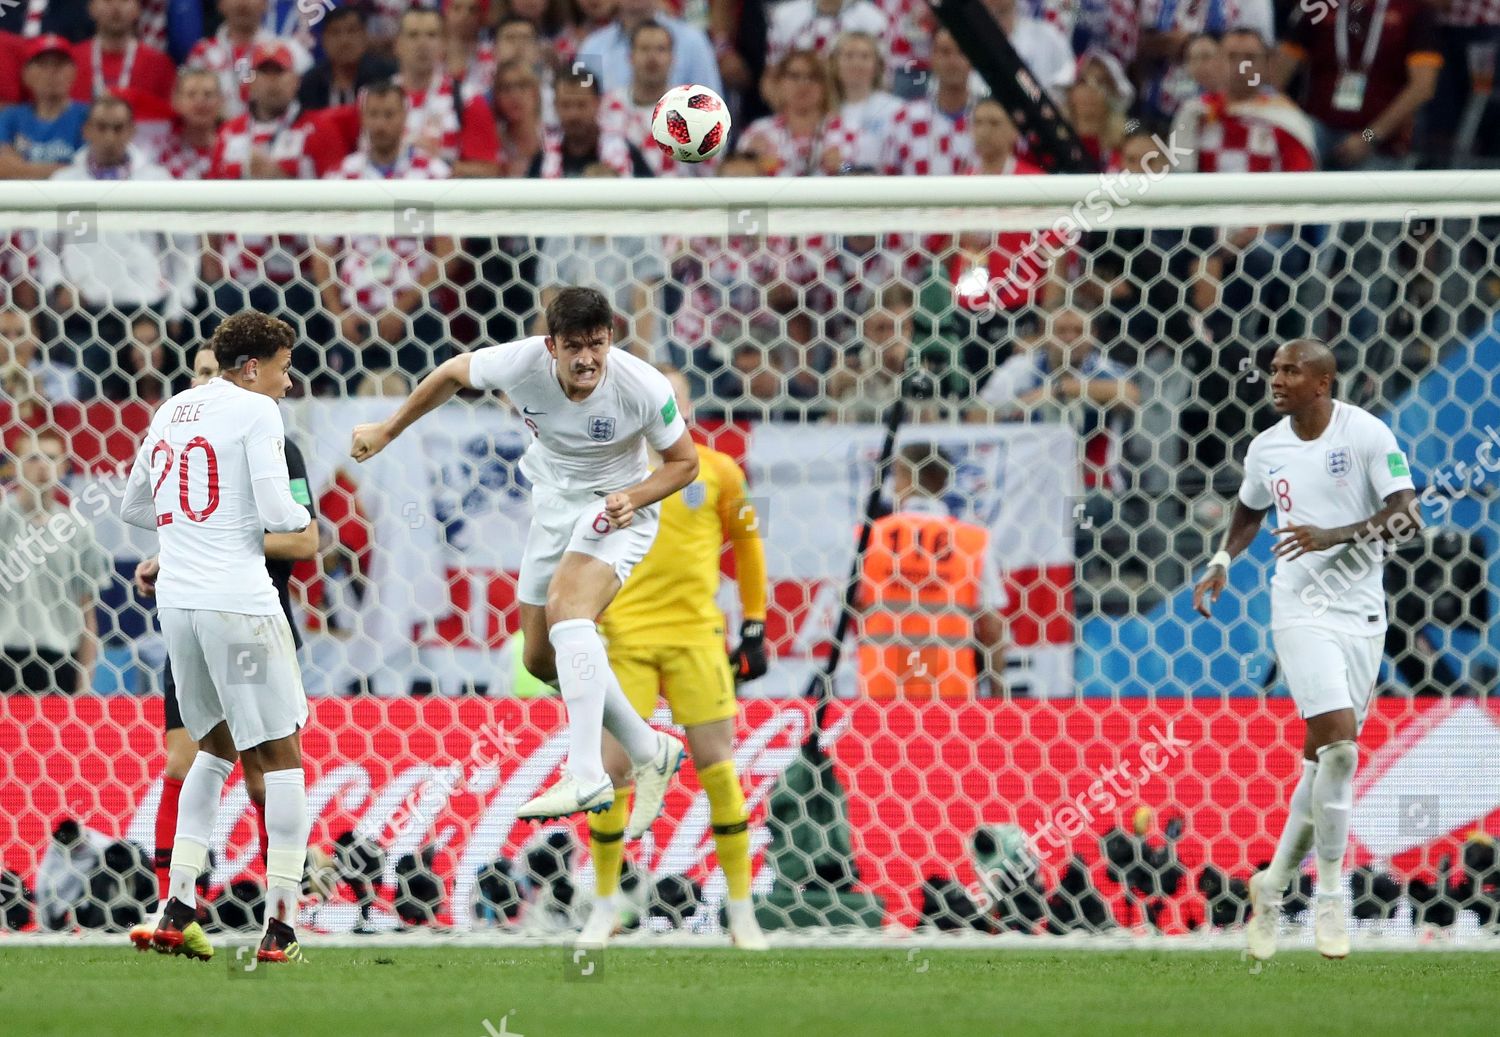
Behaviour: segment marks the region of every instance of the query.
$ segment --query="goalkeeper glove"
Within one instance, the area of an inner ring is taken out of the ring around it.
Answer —
[[[730,653],[730,660],[736,681],[752,680],[761,677],[767,672],[768,666],[764,645],[765,623],[759,620],[748,620],[742,623],[740,631],[740,644]]]

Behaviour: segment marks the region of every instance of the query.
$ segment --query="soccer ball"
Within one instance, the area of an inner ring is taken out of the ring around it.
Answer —
[[[695,163],[710,159],[719,152],[728,138],[731,122],[725,103],[718,93],[706,86],[691,84],[673,87],[657,102],[652,119],[652,136],[657,145],[669,156],[681,162]]]

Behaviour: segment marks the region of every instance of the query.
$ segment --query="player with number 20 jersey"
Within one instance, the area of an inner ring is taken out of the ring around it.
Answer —
[[[288,390],[293,331],[288,324],[251,310],[228,317],[216,330],[211,342],[222,376],[173,396],[154,415],[127,481],[121,514],[131,524],[157,530],[160,548],[156,593],[161,627],[176,682],[181,720],[200,748],[182,784],[169,878],[169,896],[151,942],[159,951],[206,959],[215,953],[196,919],[196,879],[204,868],[223,786],[241,754],[264,774],[267,845],[266,927],[257,954],[258,961],[286,962],[301,957],[294,930],[309,828],[298,732],[309,715],[291,631],[265,564],[264,533],[294,533],[306,529],[312,517],[292,496],[285,456],[283,423],[276,403]]]

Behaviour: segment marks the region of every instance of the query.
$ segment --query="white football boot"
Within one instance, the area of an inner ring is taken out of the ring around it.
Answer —
[[[1316,898],[1314,925],[1314,941],[1316,949],[1326,958],[1339,959],[1347,957],[1350,952],[1350,940],[1347,929],[1343,896],[1339,894],[1326,895],[1320,894]]]
[[[769,944],[756,918],[752,900],[748,899],[741,900],[728,900],[726,905],[730,935],[735,947],[743,951],[762,952],[769,950]]]
[[[635,792],[631,814],[626,829],[626,838],[637,839],[646,833],[662,811],[666,792],[673,776],[680,767],[685,756],[685,749],[681,741],[668,734],[657,732],[658,746],[651,760],[634,768],[632,774]]]
[[[587,920],[575,942],[575,947],[582,949],[601,949],[606,945],[610,938],[620,931],[620,898],[617,894],[605,897],[596,897]]]
[[[1258,961],[1269,960],[1276,952],[1281,910],[1281,895],[1272,887],[1268,871],[1261,871],[1251,876],[1248,886],[1252,914],[1246,928],[1246,937],[1249,954]]]
[[[523,820],[550,820],[584,812],[597,813],[607,810],[612,806],[614,799],[613,783],[607,777],[594,788],[584,789],[570,773],[565,772],[563,777],[549,788],[524,804],[517,812],[516,817]]]

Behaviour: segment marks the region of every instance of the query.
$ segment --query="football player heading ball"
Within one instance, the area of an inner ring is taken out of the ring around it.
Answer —
[[[454,356],[427,376],[387,421],[358,425],[352,433],[351,457],[368,462],[413,423],[465,388],[504,391],[535,437],[520,465],[532,485],[533,516],[518,580],[525,668],[541,680],[558,680],[567,712],[570,744],[562,779],[519,809],[518,818],[539,820],[611,808],[615,787],[603,768],[601,733],[606,727],[631,759],[635,799],[626,832],[633,839],[643,834],[660,813],[666,790],[686,751],[678,739],[655,731],[638,716],[613,673],[595,623],[652,544],[658,528],[659,502],[696,479],[700,463],[667,379],[649,364],[623,351],[612,351],[613,313],[603,293],[591,288],[563,287],[544,312],[548,334]],[[663,458],[654,472],[647,467],[647,443]]]

